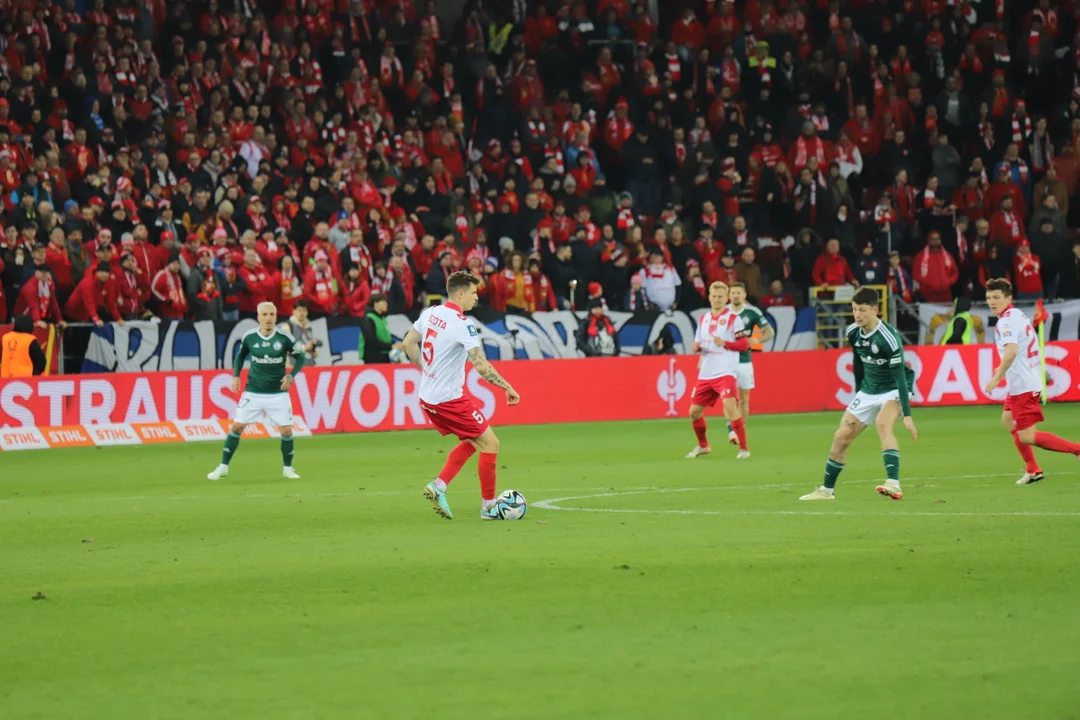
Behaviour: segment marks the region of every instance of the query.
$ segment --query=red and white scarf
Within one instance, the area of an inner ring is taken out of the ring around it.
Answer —
[[[670,74],[673,83],[678,84],[681,80],[681,72],[682,68],[680,59],[678,55],[669,53],[665,55],[668,71]]]
[[[48,318],[51,303],[52,293],[52,280],[50,279],[44,282],[38,281],[38,297],[39,317],[42,319]]]
[[[385,88],[389,88],[393,87],[400,88],[404,87],[402,63],[397,57],[388,57],[384,54],[380,59],[380,78],[381,86]]]
[[[1011,118],[1012,142],[1020,144],[1024,143],[1026,139],[1032,135],[1033,131],[1033,127],[1030,115],[1025,114],[1023,118],[1023,125],[1022,129],[1020,119],[1014,111]]]

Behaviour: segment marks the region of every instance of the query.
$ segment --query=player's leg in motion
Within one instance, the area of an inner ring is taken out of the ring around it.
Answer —
[[[492,429],[488,427],[483,434],[472,440],[479,452],[478,463],[478,475],[480,484],[482,501],[481,515],[482,519],[489,520],[499,519],[493,512],[495,506],[497,482],[496,478],[497,464],[497,456],[500,445],[499,441]]]
[[[740,448],[738,453],[735,459],[743,459],[751,457],[748,449],[745,422],[740,411],[739,402],[736,397],[730,396],[723,399],[723,409],[726,418],[731,425],[732,429],[735,434]]]
[[[685,456],[688,458],[694,458],[710,453],[711,449],[707,439],[707,424],[704,416],[705,406],[692,404],[689,413],[693,429],[697,439],[698,443],[696,447]]]
[[[446,496],[447,487],[459,473],[463,467],[476,452],[477,448],[474,440],[466,439],[461,441],[449,453],[442,469],[436,479],[425,488],[424,494],[431,502],[437,513],[448,519],[453,518]]]
[[[823,485],[813,492],[801,497],[800,500],[830,500],[834,498],[834,490],[838,477],[843,470],[849,447],[866,426],[850,412],[846,411],[843,416],[839,427],[834,435],[825,469]]]
[[[898,401],[890,401],[885,403],[879,412],[876,419],[876,428],[881,442],[882,456],[885,467],[887,479],[884,484],[877,487],[875,491],[884,496],[899,500],[903,497],[899,482],[900,460],[900,455],[898,443],[894,430],[895,425],[902,415],[902,410]]]
[[[1049,451],[1070,454],[1080,457],[1080,443],[1073,442],[1051,433],[1038,431],[1036,423],[1027,427],[1015,429],[1015,436],[1023,443],[1030,446],[1032,445]],[[1037,481],[1029,478],[1027,482],[1018,482],[1018,484],[1028,484]],[[1025,476],[1032,474],[1029,470]],[[1040,471],[1038,479],[1042,479]]]
[[[229,469],[229,464],[233,458],[238,447],[244,430],[246,426],[244,423],[234,422],[231,426],[228,434],[224,442],[221,462],[215,469],[208,474],[207,479],[216,481],[224,478],[228,475]]]
[[[1033,446],[1020,439],[1011,411],[1005,410],[1002,415],[1002,423],[1010,433],[1016,448],[1025,463],[1025,473],[1016,484],[1029,484],[1043,480],[1045,476],[1036,460]]]

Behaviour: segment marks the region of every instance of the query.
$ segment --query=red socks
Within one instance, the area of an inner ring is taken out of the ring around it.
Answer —
[[[748,450],[745,423],[744,418],[740,418],[731,422],[732,429],[736,434],[739,444],[740,450]]]
[[[703,417],[692,421],[692,426],[697,437],[699,446],[703,448],[708,447],[708,443],[706,435],[707,425],[705,418]]]
[[[1041,471],[1035,459],[1035,455],[1032,447],[1021,441],[1015,430],[1012,434],[1013,441],[1020,455],[1025,463],[1027,473],[1034,474]]]
[[[1066,453],[1076,455],[1080,455],[1080,444],[1069,441],[1051,433],[1043,432],[1035,432],[1035,445],[1043,449],[1055,452]]]
[[[445,464],[438,476],[444,483],[449,484],[456,476],[460,471],[464,465],[472,456],[476,452],[476,448],[471,443],[462,441],[454,448],[449,453]]]
[[[479,454],[478,467],[478,472],[481,488],[481,495],[483,500],[487,501],[496,499],[496,469],[497,453],[482,453]]]

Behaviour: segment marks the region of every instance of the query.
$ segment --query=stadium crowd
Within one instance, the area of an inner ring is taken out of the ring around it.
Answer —
[[[705,307],[709,282],[739,280],[761,306],[800,304],[812,285],[887,284],[907,301],[978,297],[988,277],[1011,277],[1021,297],[1080,297],[1080,247],[1074,241],[1080,120],[1080,54],[1076,2],[1049,0],[751,0],[665,4],[653,18],[648,5],[624,0],[468,1],[452,23],[442,21],[435,0],[206,0],[28,0],[0,2],[0,183],[3,199],[0,320],[24,312],[40,323],[253,317],[257,303],[271,299],[286,318],[302,298],[312,316],[366,316],[373,296],[386,297],[385,313],[414,310],[442,295],[447,274],[464,267],[482,277],[482,301],[496,310],[525,311],[596,306],[625,310]]]

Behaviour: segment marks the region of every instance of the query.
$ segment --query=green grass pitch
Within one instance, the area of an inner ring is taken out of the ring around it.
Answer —
[[[1080,462],[1039,451],[1048,481],[1031,487],[1014,486],[1023,468],[994,408],[916,410],[920,440],[901,439],[905,500],[896,503],[872,492],[883,471],[876,437],[867,433],[854,445],[833,503],[799,503],[797,497],[817,486],[839,413],[750,418],[751,461],[735,462],[718,418],[709,418],[715,453],[695,461],[682,459],[695,443],[688,420],[501,428],[500,489],[519,488],[531,503],[522,522],[481,523],[474,459],[450,488],[453,522],[438,519],[420,494],[453,443],[432,431],[321,437],[296,442],[297,481],[282,480],[276,440],[242,443],[227,481],[205,481],[220,455],[212,444],[4,453],[0,461],[0,717],[15,718],[439,718],[643,718],[1080,719]],[[1051,405],[1047,429],[1080,438],[1080,406]]]

